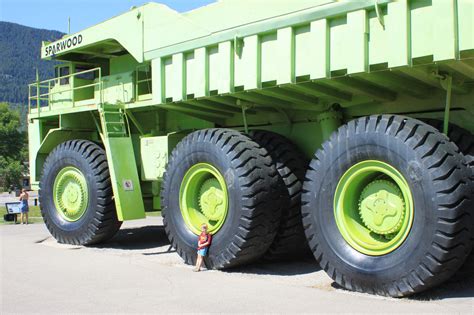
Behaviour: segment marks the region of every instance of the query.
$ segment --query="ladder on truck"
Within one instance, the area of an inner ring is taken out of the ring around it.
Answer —
[[[124,110],[120,104],[102,104],[98,106],[102,130],[102,136],[108,162],[110,175],[117,213],[118,218],[120,221],[145,218],[145,213],[143,200],[132,140]]]

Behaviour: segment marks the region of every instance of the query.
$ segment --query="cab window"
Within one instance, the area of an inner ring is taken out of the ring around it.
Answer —
[[[66,76],[70,74],[70,70],[69,66],[64,66],[66,67],[59,67],[58,76],[59,77],[61,77]],[[68,85],[69,83],[69,77],[65,78],[61,78],[59,84],[62,85]]]
[[[96,71],[92,71],[88,72],[76,75],[75,77],[80,79],[87,80],[94,80]],[[92,69],[95,68],[92,66],[85,66],[81,65],[81,66],[76,65],[75,70],[76,74],[77,73]]]

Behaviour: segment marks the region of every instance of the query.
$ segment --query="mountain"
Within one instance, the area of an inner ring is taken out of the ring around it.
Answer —
[[[38,69],[41,79],[52,78],[54,74],[54,61],[49,61],[41,60],[40,55],[41,41],[45,40],[52,41],[61,38],[64,34],[58,31],[39,29],[28,27],[13,23],[0,21],[0,102],[8,102],[14,108],[20,108],[23,116],[25,111],[28,100],[28,84],[34,82],[36,78],[36,67]]]

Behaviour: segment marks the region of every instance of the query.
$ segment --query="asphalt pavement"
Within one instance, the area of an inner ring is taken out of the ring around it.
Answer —
[[[325,313],[332,312],[369,313],[474,313],[474,266],[472,262],[451,280],[438,288],[410,298],[394,299],[349,292],[337,287],[313,260],[285,263],[259,263],[229,271],[206,271],[194,273],[169,246],[160,218],[154,217],[146,220],[125,223],[119,233],[110,241],[100,246],[87,247],[58,244],[50,235],[43,224],[19,225],[0,225],[0,314],[27,313],[255,313]]]

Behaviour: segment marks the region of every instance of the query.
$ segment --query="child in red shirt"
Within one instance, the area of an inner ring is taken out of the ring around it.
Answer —
[[[210,246],[212,237],[210,233],[207,232],[207,224],[202,224],[201,227],[201,231],[202,231],[198,238],[197,259],[196,266],[194,270],[194,271],[198,272],[200,271],[203,260],[203,259],[207,254],[209,246]]]

